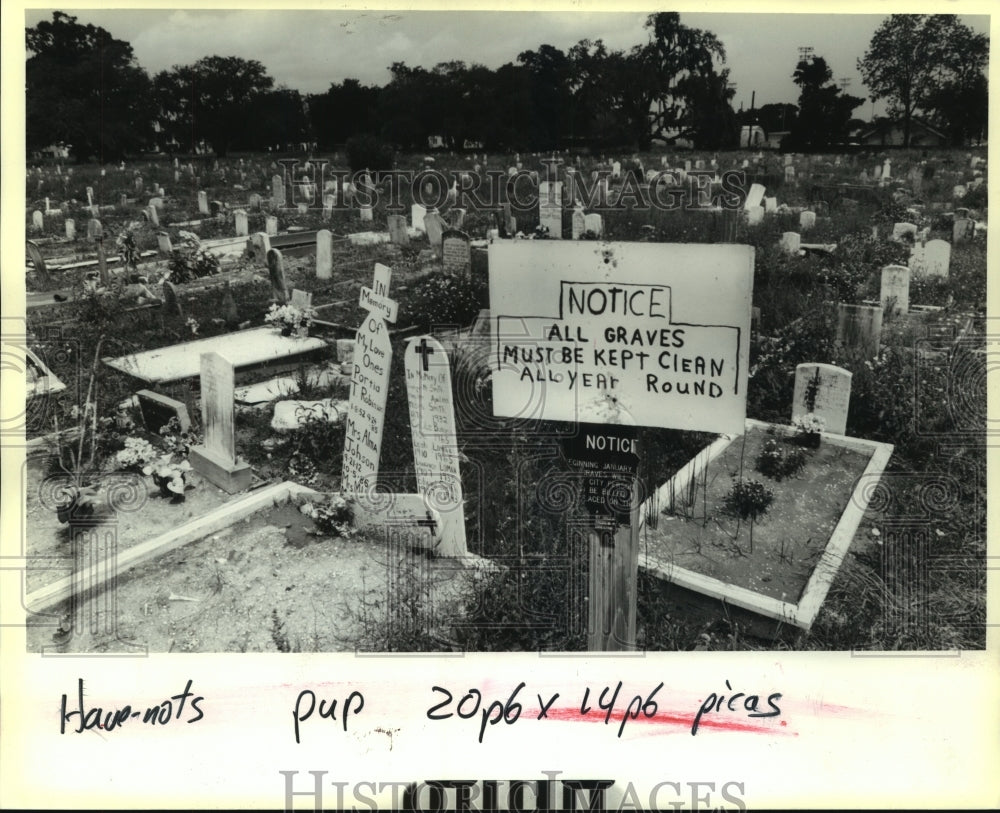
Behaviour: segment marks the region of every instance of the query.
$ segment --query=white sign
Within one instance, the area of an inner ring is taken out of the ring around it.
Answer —
[[[753,247],[736,245],[513,242],[494,242],[489,248],[490,306],[495,344],[491,355],[494,413],[497,417],[600,423],[633,423],[637,425],[730,433],[744,431],[753,267]]]

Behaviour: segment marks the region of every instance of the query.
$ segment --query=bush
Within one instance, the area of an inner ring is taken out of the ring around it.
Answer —
[[[353,173],[368,170],[372,172],[387,172],[393,168],[394,158],[394,151],[392,146],[371,134],[359,134],[348,139],[345,144],[349,165]]]
[[[792,476],[804,466],[806,461],[805,451],[798,447],[781,444],[775,439],[771,438],[766,441],[756,461],[756,469],[762,474],[779,482],[783,479]]]
[[[725,500],[726,508],[743,519],[750,519],[754,521],[766,513],[774,497],[773,491],[759,481],[748,478],[734,479],[733,485]]]
[[[410,289],[408,296],[408,304],[405,308],[407,321],[399,324],[415,324],[427,331],[434,326],[455,325],[467,326],[471,324],[481,309],[489,307],[488,287],[485,282],[470,277],[433,274],[423,278]]]

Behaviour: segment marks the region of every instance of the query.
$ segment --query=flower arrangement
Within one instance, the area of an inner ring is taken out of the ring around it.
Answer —
[[[756,461],[756,469],[766,476],[779,481],[794,474],[802,468],[806,461],[806,455],[803,449],[794,446],[790,447],[785,447],[772,437],[765,441]]]
[[[802,445],[816,447],[820,446],[821,434],[826,430],[826,424],[825,419],[810,412],[793,418],[792,425],[795,430],[795,438]]]
[[[159,430],[164,450],[171,453],[177,453],[187,457],[191,445],[199,445],[202,441],[200,436],[193,430],[183,431],[179,419],[173,415]]]
[[[284,335],[290,335],[294,334],[301,337],[307,335],[309,326],[313,323],[315,312],[313,308],[300,308],[290,304],[280,305],[272,304],[268,312],[265,316],[265,322],[275,327]]]
[[[151,443],[143,438],[132,436],[124,439],[124,448],[116,452],[116,460],[122,469],[138,471],[143,470],[153,462],[160,454]]]
[[[337,537],[348,538],[356,534],[356,529],[353,525],[353,509],[351,503],[340,494],[333,494],[328,497],[326,503],[320,504],[307,503],[302,506],[301,511],[312,518],[317,528],[321,533]]]
[[[125,229],[116,237],[116,250],[125,268],[134,271],[140,258],[140,252],[133,232],[129,229]]]
[[[758,480],[747,478],[734,479],[733,485],[725,500],[726,506],[742,519],[749,519],[753,522],[766,513],[774,497],[773,491]]]
[[[143,469],[144,474],[151,475],[154,482],[159,488],[163,496],[172,496],[174,502],[183,501],[187,478],[186,473],[191,470],[191,464],[186,460],[174,461],[174,454],[169,452],[149,462]]]

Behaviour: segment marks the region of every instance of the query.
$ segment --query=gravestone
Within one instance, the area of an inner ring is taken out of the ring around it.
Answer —
[[[333,235],[328,229],[322,229],[317,232],[316,241],[316,277],[320,279],[328,279],[332,278],[333,268]]]
[[[271,249],[269,236],[263,232],[257,232],[250,236],[250,242],[254,259],[266,261],[266,255]]]
[[[425,226],[425,218],[428,210],[420,204],[414,203],[411,207],[411,224],[413,228],[422,232],[426,231]]]
[[[541,182],[539,186],[539,212],[540,226],[547,228],[549,237],[553,239],[562,239],[562,206],[561,202],[562,182]]]
[[[183,308],[178,297],[175,285],[170,280],[165,280],[162,284],[162,298],[167,311],[176,312],[178,316],[183,317]]]
[[[464,223],[464,220],[467,213],[466,209],[461,207],[455,207],[449,212],[451,228],[455,230],[461,230]]]
[[[235,230],[236,236],[248,236],[249,232],[248,225],[248,217],[247,212],[241,209],[237,209],[234,213]]]
[[[916,224],[904,222],[894,224],[890,240],[898,242],[902,239],[904,235],[910,235],[915,238],[918,230]]]
[[[800,213],[800,231],[806,231],[811,229],[815,226],[816,220],[816,213],[812,211],[807,210]]]
[[[323,216],[325,220],[331,219],[333,209],[336,203],[336,196],[333,194],[325,194],[323,197]]]
[[[250,210],[257,211],[261,210],[262,202],[262,197],[257,193],[252,193],[249,197],[248,202],[248,206]]]
[[[792,412],[792,421],[811,412],[825,421],[825,431],[832,434],[845,435],[850,400],[852,373],[836,366],[827,364],[803,363],[796,367]]]
[[[922,270],[926,275],[948,278],[950,270],[950,262],[951,246],[947,241],[940,239],[928,240],[924,246]]]
[[[277,249],[272,248],[266,253],[266,258],[272,289],[274,296],[280,304],[287,304],[287,285],[284,271],[283,258],[281,252]]]
[[[792,165],[786,165],[784,169],[784,177],[786,182],[794,182],[796,176],[795,167]]]
[[[170,237],[168,233],[164,231],[157,232],[158,249],[161,254],[168,255],[172,254],[172,245]]]
[[[431,336],[408,339],[405,355],[405,371],[417,489],[439,513],[442,526],[438,554],[446,556],[463,556],[467,555],[462,487],[450,371],[447,355],[442,345]]]
[[[368,205],[361,205],[360,208],[359,213],[361,221],[366,222],[371,222],[373,219],[373,211],[372,206]]]
[[[611,166],[612,166],[612,178],[619,178],[621,175],[621,165],[619,161],[614,161]]]
[[[198,192],[197,197],[199,213],[203,215],[210,215],[210,211],[207,194],[204,190]]]
[[[750,188],[743,208],[747,210],[761,205],[765,195],[766,189],[763,185],[757,183],[753,183]]]
[[[449,272],[460,273],[468,273],[471,268],[471,245],[469,235],[462,231],[455,229],[450,229],[443,232],[442,237],[442,256],[444,269]]]
[[[39,210],[34,210],[32,214],[32,225],[35,230],[40,231],[44,230],[44,218],[43,213]]]
[[[268,216],[265,221],[265,233],[269,236],[274,236],[278,234],[278,220],[276,216]]]
[[[760,224],[763,222],[765,210],[763,206],[758,205],[749,208],[745,210],[747,217],[747,222],[749,226],[755,226]]]
[[[252,480],[252,471],[248,463],[239,459],[236,454],[234,424],[234,392],[235,370],[233,365],[219,353],[211,352],[201,354],[201,373],[200,377],[203,444],[190,447],[189,460],[194,470],[216,486],[231,494],[247,489]]]
[[[885,316],[891,318],[899,314],[906,314],[909,310],[909,298],[910,270],[907,266],[891,265],[884,267],[881,272],[880,295],[880,304]]]
[[[71,218],[67,218],[64,223],[66,240],[76,240],[76,234],[75,221]]]
[[[764,208],[766,213],[774,213],[777,209],[777,197],[764,197]]]
[[[303,310],[312,308],[312,293],[298,289],[292,289],[290,299],[290,303],[292,306]]]
[[[431,248],[438,252],[440,251],[443,232],[445,224],[443,218],[436,212],[431,211],[424,216],[423,223]]]
[[[578,205],[574,210],[571,219],[571,239],[575,240],[579,240],[583,235],[586,230],[586,221],[585,214],[581,206]]]
[[[603,216],[597,213],[592,213],[585,215],[585,230],[592,233],[598,237],[603,237]]]
[[[162,197],[158,196],[155,196],[149,199],[148,205],[155,207],[158,211],[162,211],[164,208],[164,201]]]
[[[396,303],[388,297],[392,269],[376,263],[373,288],[362,287],[360,305],[369,312],[357,333],[354,357],[356,361],[352,378],[347,415],[341,486],[341,492],[354,495],[374,492],[377,482],[382,435],[384,426],[392,351],[387,322],[395,322],[398,309]]]
[[[159,218],[157,210],[155,206],[149,206],[145,211],[148,220],[152,226],[157,227],[160,225]]]
[[[952,244],[957,245],[967,242],[973,238],[975,230],[975,222],[971,219],[963,217],[956,217],[953,225]]]
[[[32,265],[39,282],[47,285],[50,281],[50,277],[43,257],[37,244],[30,240],[26,241],[26,253]]]
[[[94,196],[93,187],[87,185],[86,192],[88,204],[88,207],[94,207],[94,201],[93,194]]]
[[[883,312],[881,307],[838,303],[837,344],[846,349],[862,353],[865,358],[874,358],[879,354]]]
[[[389,214],[387,217],[387,224],[391,242],[396,245],[405,246],[409,246],[409,235],[405,216],[397,214]]]
[[[964,197],[967,191],[966,186],[961,184],[953,186],[953,198],[958,199]]]
[[[186,405],[180,401],[147,389],[136,391],[136,398],[143,426],[146,432],[159,440],[161,428],[167,425],[172,418],[177,418],[181,432],[188,432],[191,428],[191,422]]]
[[[276,208],[284,207],[286,202],[286,198],[284,186],[282,178],[278,175],[273,175],[272,180],[271,205]]]
[[[800,234],[796,232],[784,232],[780,242],[781,247],[785,252],[796,256],[800,252],[801,239]]]
[[[891,159],[886,158],[882,167],[881,176],[882,180],[884,181],[888,180],[891,176]]]

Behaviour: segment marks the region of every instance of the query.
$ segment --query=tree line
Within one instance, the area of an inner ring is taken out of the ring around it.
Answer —
[[[332,83],[325,93],[307,94],[276,84],[261,62],[234,56],[210,56],[150,76],[137,62],[131,45],[99,27],[77,23],[77,18],[56,10],[51,18],[27,30],[27,149],[37,151],[55,143],[70,145],[77,160],[111,160],[148,150],[187,153],[204,143],[219,156],[235,150],[260,151],[308,142],[328,151],[359,135],[379,138],[403,150],[426,150],[432,142],[453,150],[473,142],[487,150],[547,150],[568,147],[626,146],[646,151],[655,137],[670,142],[682,137],[705,149],[736,148],[746,115],[738,116],[730,104],[735,93],[722,44],[713,33],[684,25],[678,13],[655,13],[645,20],[646,42],[627,49],[609,49],[602,40],[583,39],[566,51],[544,43],[496,69],[452,60],[427,68],[394,62],[385,86],[366,85],[351,77]],[[860,67],[873,97],[889,99],[893,110],[906,124],[919,113],[945,122],[957,141],[980,126],[970,108],[986,110],[985,68],[988,40],[960,24],[953,15],[909,15],[893,15],[878,29]],[[862,98],[847,95],[831,82],[832,73],[822,56],[799,62],[793,76],[801,91],[798,105],[765,105],[754,122],[779,116],[796,149],[829,146],[843,139]],[[925,57],[904,62],[899,46],[908,36],[915,57],[926,47]],[[933,22],[939,32],[930,48],[927,34]]]

